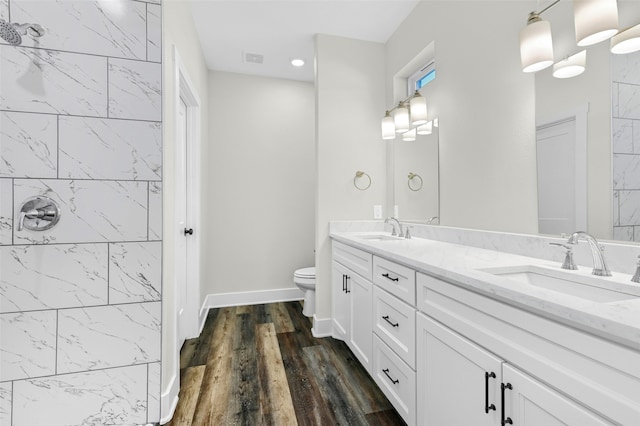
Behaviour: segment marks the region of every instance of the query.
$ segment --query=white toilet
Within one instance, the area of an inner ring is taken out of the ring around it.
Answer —
[[[316,276],[315,267],[309,267],[305,268],[299,269],[294,272],[294,282],[299,288],[305,292],[304,301],[303,314],[308,317],[312,317],[315,312],[315,290]]]

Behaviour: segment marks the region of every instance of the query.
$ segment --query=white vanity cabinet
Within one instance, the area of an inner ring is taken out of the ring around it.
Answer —
[[[371,367],[373,347],[372,324],[371,320],[372,314],[373,286],[371,282],[371,275],[372,255],[357,249],[339,243],[333,242],[333,262],[332,271],[333,323],[334,337],[345,341],[349,347],[367,371],[371,372]]]

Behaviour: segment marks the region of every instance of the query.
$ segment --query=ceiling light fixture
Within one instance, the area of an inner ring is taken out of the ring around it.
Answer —
[[[574,10],[574,18],[577,46],[589,46],[600,42],[610,38],[618,32],[618,13],[616,0],[573,0]]]
[[[520,32],[520,43],[521,61],[523,72],[536,72],[546,68],[553,64],[553,46],[551,28],[550,23],[541,19],[540,15],[552,7],[560,1],[557,0],[539,12],[531,12],[528,17],[527,24]]]
[[[615,54],[626,54],[635,52],[640,50],[640,24],[620,32],[611,39],[611,52]]]
[[[582,51],[567,58],[553,65],[553,76],[557,78],[569,78],[574,77],[581,74],[585,71],[586,57],[586,50],[582,50]]]
[[[297,58],[292,60],[291,59],[291,64],[296,67],[301,67],[305,64],[304,60]]]

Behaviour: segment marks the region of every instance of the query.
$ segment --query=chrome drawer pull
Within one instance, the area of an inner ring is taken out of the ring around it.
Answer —
[[[393,384],[398,384],[399,382],[399,380],[397,379],[393,379],[389,374],[389,369],[383,369],[382,371],[388,378]]]
[[[395,327],[399,327],[399,323],[395,323],[391,322],[388,315],[386,316],[382,316],[382,320],[383,319],[387,322],[392,326]]]
[[[382,273],[382,276],[390,280],[395,282],[399,281],[399,278],[395,277],[396,278],[390,277],[388,273],[384,273],[383,275]]]

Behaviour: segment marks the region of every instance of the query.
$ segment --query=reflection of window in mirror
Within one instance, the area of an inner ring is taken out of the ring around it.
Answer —
[[[407,96],[411,95],[417,90],[419,90],[435,79],[436,75],[435,61],[436,60],[432,59],[422,66],[413,74],[407,79],[408,85]]]

